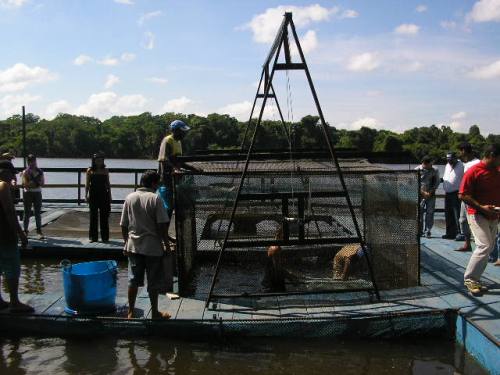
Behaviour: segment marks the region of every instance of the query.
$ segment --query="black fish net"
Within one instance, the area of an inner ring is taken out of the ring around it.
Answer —
[[[419,259],[418,230],[418,177],[414,171],[396,171],[374,168],[352,168],[343,173],[348,192],[359,228],[367,247],[367,253],[361,251],[355,226],[339,176],[327,162],[314,169],[318,162],[290,166],[282,161],[274,163],[268,161],[251,164],[245,178],[226,245],[220,261],[219,271],[213,291],[213,296],[259,295],[273,293],[306,293],[368,290],[373,287],[366,257],[371,261],[374,277],[380,289],[400,288],[418,285]],[[226,162],[213,169],[205,168],[203,172],[175,176],[175,213],[180,294],[187,296],[207,297],[228,228],[241,174],[241,164]]]

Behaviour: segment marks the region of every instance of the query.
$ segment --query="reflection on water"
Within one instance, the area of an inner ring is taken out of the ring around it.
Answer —
[[[0,371],[1,375],[22,374],[194,374],[309,374],[415,374],[419,375],[446,374],[486,374],[475,362],[451,342],[442,343],[431,341],[395,343],[372,341],[361,343],[329,341],[279,340],[248,340],[244,342],[200,343],[153,339],[147,340],[126,340],[106,339],[90,341],[27,338],[23,339],[0,338]]]

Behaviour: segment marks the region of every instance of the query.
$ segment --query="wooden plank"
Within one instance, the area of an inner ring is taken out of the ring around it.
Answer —
[[[304,295],[304,302],[309,318],[319,318],[330,317],[333,315],[334,303],[334,296],[331,294],[313,294],[309,295]]]
[[[274,296],[272,297],[264,297],[252,300],[253,304],[254,311],[252,312],[251,319],[254,320],[260,320],[279,319],[281,314],[280,313],[280,308],[279,304],[278,297]]]
[[[279,296],[278,300],[280,311],[280,318],[295,318],[299,317],[303,318],[308,316],[306,306],[304,302],[303,296]]]
[[[182,299],[180,298],[174,300],[170,300],[167,296],[161,295],[159,297],[158,303],[158,307],[159,311],[168,313],[171,315],[171,319],[175,319],[177,315]],[[151,314],[152,310],[150,309],[148,315],[147,313],[147,318],[149,319],[153,318]]]
[[[231,304],[226,303],[222,303],[216,302],[218,303],[211,303],[209,308],[204,309],[203,320],[223,320],[229,321],[233,319],[233,310],[235,306]]]
[[[187,319],[192,320],[202,320],[205,308],[205,301],[198,300],[189,298],[183,298],[181,303],[177,314],[176,319],[181,320]]]

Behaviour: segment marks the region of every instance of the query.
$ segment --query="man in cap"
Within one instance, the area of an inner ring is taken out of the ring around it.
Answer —
[[[420,195],[420,220],[419,227],[420,235],[424,235],[429,239],[431,236],[431,231],[434,221],[434,214],[436,198],[435,193],[436,190],[439,185],[439,173],[437,169],[432,166],[432,160],[430,156],[424,156],[421,164],[414,169],[420,171],[420,184],[421,188]]]
[[[11,161],[11,160],[15,159],[15,157],[13,153],[9,152],[3,152],[0,156],[0,160],[7,160]]]
[[[460,230],[459,218],[460,216],[460,201],[458,197],[458,193],[461,181],[464,174],[464,168],[463,163],[459,160],[458,160],[454,152],[448,152],[446,156],[447,162],[442,180],[443,185],[443,189],[445,192],[445,211],[446,233],[441,237],[444,239],[455,239]]]
[[[0,295],[0,309],[10,308],[10,312],[19,313],[34,312],[33,308],[20,302],[18,296],[18,291],[20,272],[20,255],[18,245],[18,238],[24,248],[27,244],[27,238],[18,221],[15,213],[15,209],[12,197],[12,180],[15,179],[16,170],[10,161],[6,160],[0,160],[0,274],[7,283],[11,302],[7,303]]]
[[[167,200],[169,215],[171,215],[173,210],[172,197],[172,174],[179,172],[181,168],[188,169],[194,169],[178,161],[177,157],[182,155],[182,142],[190,128],[186,123],[180,120],[174,120],[169,124],[170,133],[162,140],[158,157],[159,165],[159,171],[163,184],[167,189],[167,197],[161,197]]]

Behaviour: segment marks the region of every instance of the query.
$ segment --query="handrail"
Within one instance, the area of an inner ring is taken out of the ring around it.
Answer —
[[[43,202],[48,203],[76,203],[80,205],[86,201],[81,195],[81,189],[85,187],[85,178],[82,179],[82,174],[85,174],[88,168],[86,167],[50,167],[46,168],[43,168],[44,173],[50,172],[67,173],[77,173],[77,183],[63,184],[53,183],[44,185],[43,188],[77,188],[77,198],[42,198]],[[109,173],[118,174],[127,174],[134,173],[134,184],[110,184],[111,189],[118,188],[132,189],[135,191],[138,187],[138,175],[141,174],[149,168],[108,168]],[[123,200],[112,200],[112,203],[123,203]],[[17,172],[22,172],[24,168],[16,168]],[[21,190],[23,189],[19,184],[17,188]],[[23,200],[21,197],[17,200],[20,202]]]

